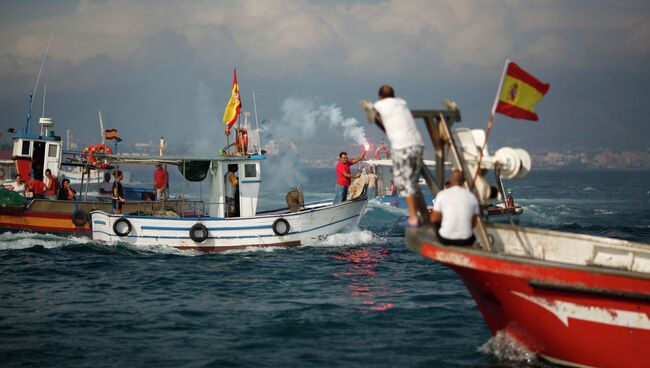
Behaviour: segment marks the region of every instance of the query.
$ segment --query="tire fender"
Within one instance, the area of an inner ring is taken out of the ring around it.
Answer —
[[[207,228],[204,224],[200,223],[196,223],[190,228],[189,235],[192,240],[196,242],[201,243],[205,241],[208,238],[209,232]]]
[[[279,236],[283,236],[289,233],[290,229],[290,226],[287,220],[283,218],[279,218],[274,221],[272,225],[272,229],[275,234]]]
[[[129,220],[124,217],[120,217],[120,218],[116,220],[113,224],[113,230],[115,234],[121,237],[128,236],[130,233],[132,229],[132,225]]]

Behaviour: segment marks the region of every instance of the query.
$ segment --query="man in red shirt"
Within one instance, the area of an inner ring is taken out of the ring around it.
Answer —
[[[154,173],[154,192],[156,196],[156,200],[164,200],[168,199],[168,172],[164,169],[160,163],[156,164],[156,169]]]
[[[38,199],[44,199],[47,188],[43,181],[37,178],[34,178],[31,185],[33,194],[33,198]]]
[[[339,155],[339,161],[336,167],[337,179],[335,190],[335,195],[333,204],[341,203],[347,199],[348,189],[351,183],[351,178],[356,178],[360,177],[360,174],[351,174],[350,167],[363,159],[368,151],[364,151],[361,155],[349,161],[348,156],[346,152],[341,152]]]

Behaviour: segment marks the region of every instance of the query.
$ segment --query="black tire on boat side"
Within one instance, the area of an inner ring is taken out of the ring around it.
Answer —
[[[189,234],[191,239],[196,242],[201,243],[205,241],[208,237],[208,230],[206,226],[200,223],[195,223],[190,229]]]
[[[90,220],[90,217],[88,213],[82,210],[76,209],[72,214],[71,220],[73,224],[77,227],[82,227],[87,224]]]
[[[122,217],[118,219],[113,223],[113,230],[115,234],[121,237],[123,237],[129,235],[132,229],[132,226],[129,220],[124,217]],[[124,224],[126,227],[125,231],[121,231],[118,229],[120,229],[122,225],[120,224]]]
[[[279,236],[283,236],[289,233],[290,229],[290,226],[287,220],[283,218],[279,218],[274,221],[272,225],[272,229],[275,234]]]

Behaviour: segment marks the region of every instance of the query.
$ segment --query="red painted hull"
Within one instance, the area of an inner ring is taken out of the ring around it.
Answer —
[[[602,367],[650,367],[650,278],[646,275],[636,275],[630,272],[619,272],[596,267],[575,266],[503,256],[470,248],[446,247],[424,242],[419,252],[425,257],[444,263],[458,273],[473,297],[493,333],[504,330],[531,350],[556,363]]]

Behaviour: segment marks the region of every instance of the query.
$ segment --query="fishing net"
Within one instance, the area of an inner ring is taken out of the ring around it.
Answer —
[[[16,192],[11,191],[4,189],[0,189],[0,208],[24,208],[26,205],[26,201],[24,197],[20,194]]]

